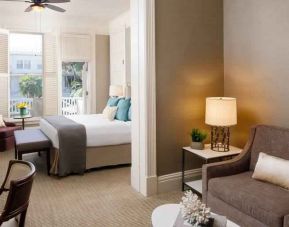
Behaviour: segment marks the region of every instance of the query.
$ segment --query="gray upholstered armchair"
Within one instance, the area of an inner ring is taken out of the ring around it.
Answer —
[[[289,160],[289,129],[271,126],[259,125],[252,128],[249,139],[242,153],[237,157],[231,160],[207,165],[203,165],[203,200],[208,206],[212,208],[212,211],[226,216],[243,227],[289,227],[289,191],[278,186],[253,179],[252,175],[260,152],[262,152],[285,159]]]

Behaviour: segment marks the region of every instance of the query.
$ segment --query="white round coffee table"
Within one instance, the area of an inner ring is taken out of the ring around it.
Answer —
[[[180,209],[180,208],[179,204],[165,204],[155,208],[152,214],[152,226],[155,227],[173,227],[179,213]]]
[[[152,219],[152,226],[155,227],[174,227],[174,225],[178,216],[180,209],[180,205],[178,204],[164,204],[166,205],[162,205],[154,209],[151,219]],[[239,227],[238,225],[228,220],[227,221],[227,227]]]

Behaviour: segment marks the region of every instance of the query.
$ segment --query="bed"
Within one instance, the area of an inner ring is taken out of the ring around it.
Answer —
[[[90,115],[81,115],[65,116],[69,119],[84,126],[86,133],[86,170],[101,167],[114,165],[127,164],[131,164],[131,122],[117,121],[119,120],[110,121],[102,114],[94,114]],[[40,126],[41,129],[51,141],[53,146],[52,159],[53,161],[51,171],[52,173],[57,174],[58,159],[59,151],[59,138],[58,131],[50,122],[45,119],[40,119]]]

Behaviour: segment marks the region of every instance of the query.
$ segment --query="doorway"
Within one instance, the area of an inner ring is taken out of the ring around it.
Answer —
[[[88,62],[62,62],[62,84],[61,107],[61,111],[62,115],[74,115],[85,114],[86,112],[87,101],[86,97],[87,93],[87,88],[88,66]]]

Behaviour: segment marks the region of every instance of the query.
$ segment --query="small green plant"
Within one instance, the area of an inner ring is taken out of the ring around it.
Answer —
[[[200,130],[196,128],[193,128],[191,134],[190,133],[193,142],[203,142],[207,137],[207,133]]]

